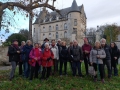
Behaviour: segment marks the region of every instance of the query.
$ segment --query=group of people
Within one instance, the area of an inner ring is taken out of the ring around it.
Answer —
[[[12,45],[10,45],[8,51],[9,61],[11,62],[12,68],[10,74],[10,78],[8,79],[12,80],[14,77],[14,75],[17,64],[19,64],[19,75],[23,75],[26,78],[30,78],[28,79],[32,80],[34,76],[34,78],[38,78],[38,73],[42,71],[40,79],[48,79],[50,75],[54,75],[57,73],[59,73],[60,77],[63,75],[67,76],[67,65],[69,61],[71,68],[71,69],[73,76],[79,75],[77,76],[83,77],[83,75],[81,71],[81,63],[84,61],[86,73],[86,75],[89,75],[88,70],[89,66],[93,66],[95,72],[94,77],[94,81],[97,81],[98,71],[102,82],[104,83],[105,71],[104,67],[107,66],[108,72],[108,78],[111,78],[112,74],[112,70],[114,70],[114,76],[118,76],[118,71],[117,67],[119,55],[119,50],[117,46],[114,42],[111,42],[110,45],[107,45],[106,43],[106,39],[102,38],[100,41],[96,41],[93,47],[90,45],[87,38],[84,39],[84,43],[82,47],[79,46],[77,41],[75,39],[72,43],[71,41],[69,46],[67,46],[65,41],[61,41],[59,38],[57,42],[54,40],[52,40],[50,44],[49,41],[49,39],[45,38],[44,41],[45,42],[41,45],[40,43],[35,43],[33,48],[32,42],[29,39],[25,44],[25,41],[23,41],[22,40],[20,48],[18,45],[18,41],[16,40],[13,41]],[[63,69],[63,65],[64,67],[64,72]]]

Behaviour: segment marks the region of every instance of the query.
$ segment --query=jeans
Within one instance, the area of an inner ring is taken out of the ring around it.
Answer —
[[[24,70],[24,74],[25,78],[28,78],[30,73],[30,66],[28,62],[23,62]]]
[[[76,76],[76,73],[78,69],[78,75],[81,76],[82,76],[81,69],[81,62],[79,61],[74,61],[72,62],[72,66],[73,70],[72,68],[73,72],[73,76]]]
[[[106,64],[107,67],[108,73],[108,78],[112,77],[111,76],[111,60],[104,60],[103,65],[104,63],[104,68]],[[104,69],[104,78],[105,76],[105,67]]]
[[[99,64],[93,63],[93,65],[95,72],[99,73],[97,72],[98,70],[96,69],[99,69],[101,79],[104,79],[104,65],[103,64]],[[93,77],[96,78],[97,78],[97,74]]]
[[[11,61],[12,68],[10,74],[10,78],[11,80],[14,76],[16,67],[17,66],[17,62],[13,61]]]
[[[31,81],[33,78],[34,73],[35,74],[35,78],[38,78],[38,75],[39,65],[36,61],[36,63],[35,67],[31,66],[30,79]]]
[[[62,75],[62,71],[63,65],[64,63],[64,73],[66,76],[67,72],[67,62],[66,61],[64,62],[65,61],[60,61],[60,70],[59,74]]]
[[[23,71],[22,67],[23,63],[24,62],[19,62],[19,75],[22,75]]]
[[[116,62],[118,61],[113,59],[111,62],[111,73],[112,71],[112,66],[114,70],[114,76],[118,76],[118,72],[117,65],[118,63]]]
[[[51,67],[43,67],[42,75],[41,79],[42,77],[42,79],[49,78],[51,71]]]

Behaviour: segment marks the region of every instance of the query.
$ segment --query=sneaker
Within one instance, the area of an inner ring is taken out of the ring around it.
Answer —
[[[105,80],[103,79],[100,81],[103,83],[105,83]]]

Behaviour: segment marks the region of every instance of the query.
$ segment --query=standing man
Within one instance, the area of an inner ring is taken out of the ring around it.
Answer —
[[[104,49],[106,54],[106,58],[103,59],[103,63],[105,67],[106,64],[108,71],[108,78],[111,78],[111,57],[110,48],[106,43],[106,39],[103,38],[100,40],[102,48]],[[105,69],[104,71],[104,77],[105,75]]]
[[[70,54],[72,58],[72,66],[73,70],[72,68],[73,72],[73,76],[77,76],[76,75],[77,70],[76,72],[77,69],[78,71],[78,75],[81,77],[83,77],[81,70],[81,64],[83,60],[83,56],[81,47],[77,45],[79,44],[78,43],[75,39],[73,42],[73,48],[71,50]]]
[[[82,46],[83,54],[84,62],[86,71],[86,75],[88,75],[88,67],[90,60],[89,62],[89,58],[90,52],[92,48],[90,44],[88,43],[88,39],[86,37],[84,40],[84,45]]]
[[[29,55],[31,51],[33,48],[32,42],[29,40],[27,40],[26,44],[23,48],[23,53],[25,54],[23,58],[24,58],[23,62],[24,70],[24,77],[27,78],[29,77],[30,71],[30,66],[28,62],[30,58],[29,59]]]
[[[41,47],[42,50],[44,50],[45,46],[46,45],[44,44],[49,42],[49,40],[50,39],[46,38],[45,37],[44,42]]]

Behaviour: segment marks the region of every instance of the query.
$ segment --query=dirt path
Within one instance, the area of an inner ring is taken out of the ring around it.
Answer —
[[[0,71],[3,70],[7,70],[11,69],[11,66],[0,66]]]

